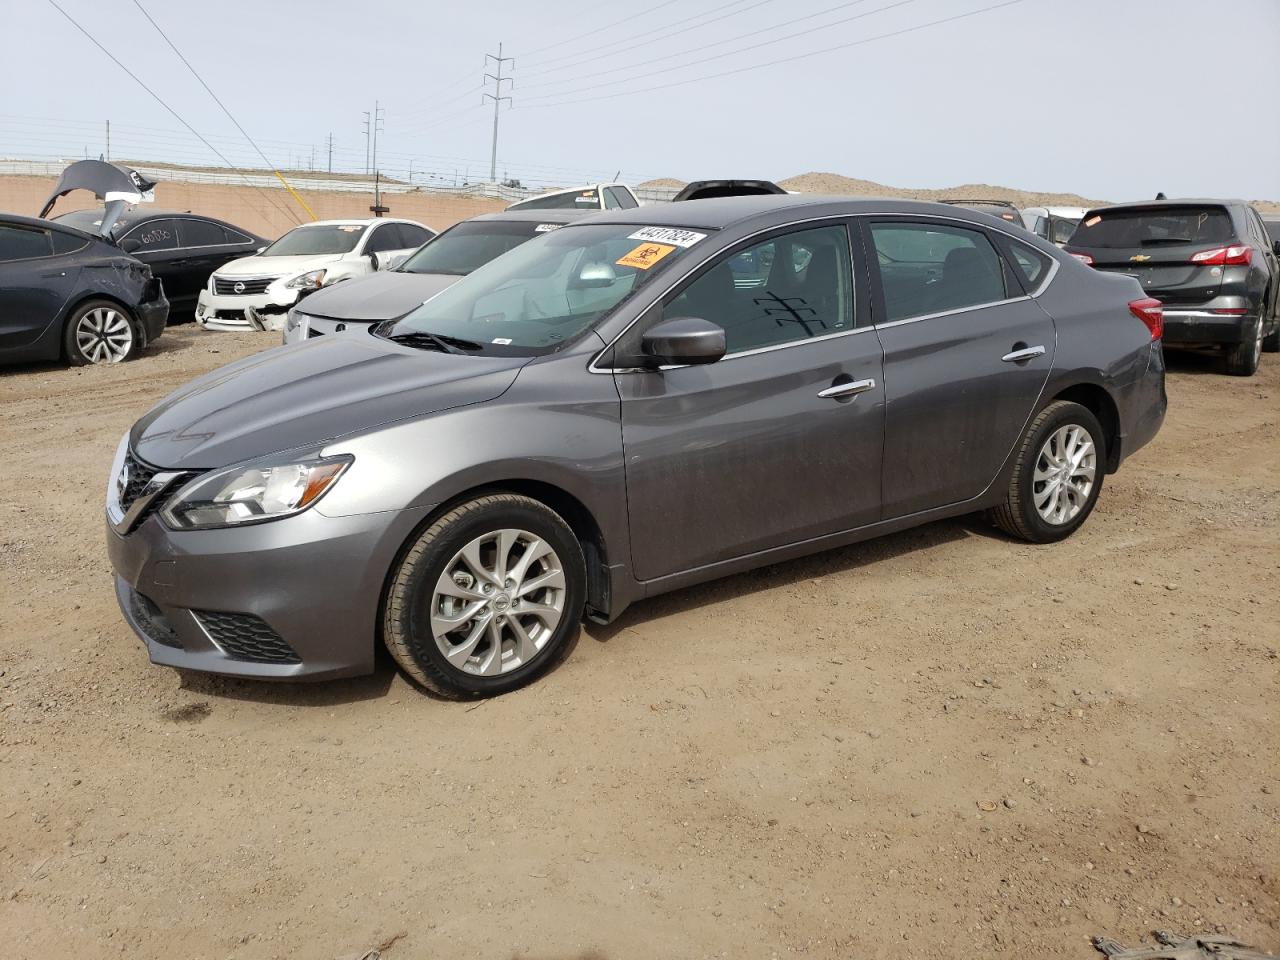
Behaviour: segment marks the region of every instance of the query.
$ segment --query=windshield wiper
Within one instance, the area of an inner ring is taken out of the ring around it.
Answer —
[[[389,335],[387,339],[410,346],[433,348],[448,353],[459,354],[469,351],[483,350],[482,344],[469,340],[433,333],[413,331],[404,333]]]

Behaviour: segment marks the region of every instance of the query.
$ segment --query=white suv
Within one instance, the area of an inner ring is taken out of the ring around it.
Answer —
[[[602,183],[544,194],[511,204],[505,209],[512,210],[560,209],[594,210],[628,209],[640,206],[640,202],[629,186],[619,183]]]
[[[294,228],[255,255],[227,263],[212,274],[205,289],[200,293],[195,313],[197,322],[209,330],[240,330],[254,327],[281,330],[289,309],[305,294],[329,285],[396,266],[412,252],[436,235],[434,231],[411,220],[376,219],[319,221]]]

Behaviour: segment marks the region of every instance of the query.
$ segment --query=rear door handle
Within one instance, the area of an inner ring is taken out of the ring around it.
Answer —
[[[819,392],[817,397],[824,398],[840,399],[853,396],[874,389],[876,385],[875,379],[869,379],[858,380],[836,384]]]
[[[1045,354],[1047,349],[1042,345],[1020,348],[1004,355],[1001,359],[1003,362],[1012,363],[1023,362]]]

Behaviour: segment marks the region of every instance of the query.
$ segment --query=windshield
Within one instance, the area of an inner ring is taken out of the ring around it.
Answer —
[[[352,251],[367,228],[360,224],[302,225],[288,232],[266,248],[259,256],[293,256],[343,254]]]
[[[1223,244],[1233,239],[1231,221],[1225,209],[1212,207],[1152,207],[1095,211],[1076,227],[1069,242],[1070,246],[1096,249],[1133,248],[1148,246],[1188,244]]]
[[[538,235],[557,229],[559,225],[531,222],[468,221],[456,225],[422,247],[398,268],[402,272],[421,274],[439,274],[463,276]]]
[[[467,351],[501,355],[529,356],[553,352],[591,327],[628,296],[678,260],[687,249],[704,239],[708,234],[677,228],[609,224],[572,226],[544,234],[480,268],[397,321],[379,328],[379,335],[434,349],[440,345],[421,336],[429,333],[437,340],[467,344]]]
[[[598,209],[600,205],[598,194],[595,189],[587,189],[562,192],[534,198],[514,204],[513,208],[524,209]]]

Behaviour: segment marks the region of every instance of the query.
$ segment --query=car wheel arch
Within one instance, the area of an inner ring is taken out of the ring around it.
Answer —
[[[382,623],[383,610],[387,589],[402,559],[425,530],[441,516],[465,502],[485,496],[504,493],[525,496],[550,508],[566,522],[581,545],[587,572],[587,606],[589,611],[607,615],[612,605],[611,587],[606,540],[602,529],[594,513],[576,496],[563,487],[547,481],[524,478],[508,478],[470,486],[453,494],[433,507],[415,526],[403,542],[387,572],[379,604],[378,623]]]
[[[1113,473],[1118,469],[1120,454],[1120,419],[1118,406],[1108,390],[1100,384],[1091,382],[1081,382],[1060,390],[1046,400],[1045,406],[1056,401],[1067,401],[1076,403],[1088,409],[1098,420],[1103,427],[1107,461],[1106,472]]]

